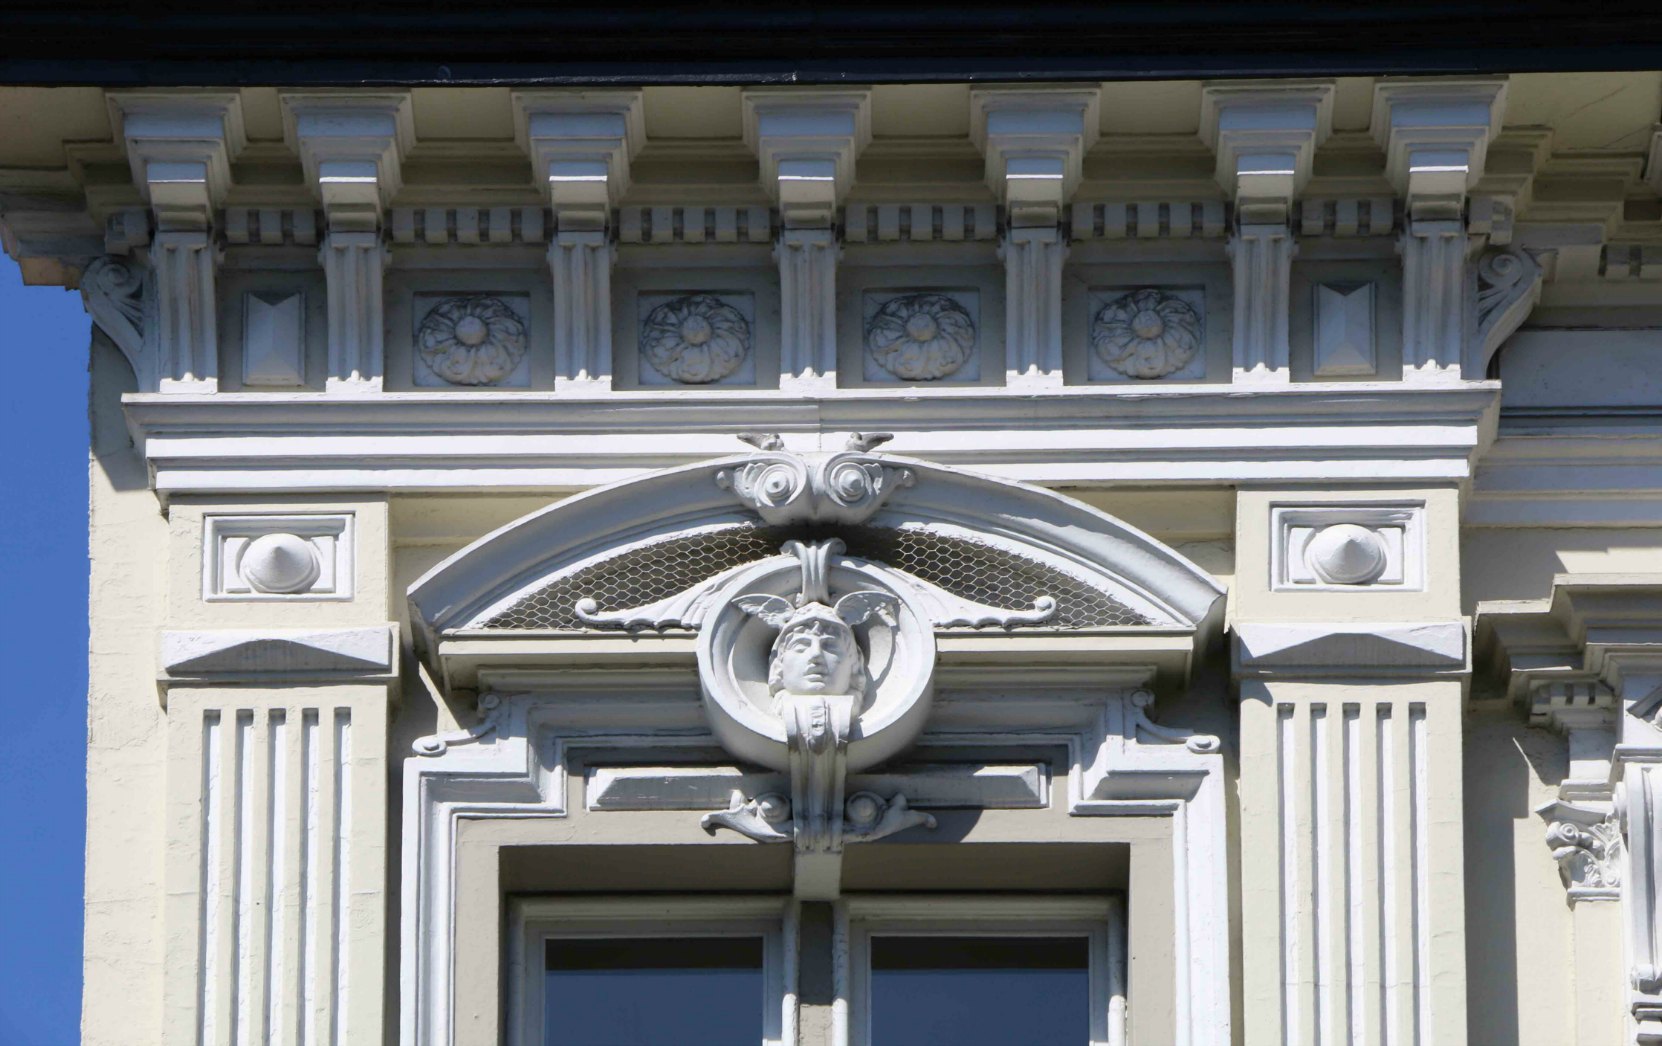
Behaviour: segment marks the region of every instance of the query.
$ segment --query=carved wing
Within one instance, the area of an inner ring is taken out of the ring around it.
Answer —
[[[897,597],[890,593],[873,590],[861,590],[844,595],[836,602],[835,611],[844,622],[852,627],[860,624],[875,614],[890,624],[895,623],[895,609],[898,603]]]
[[[790,601],[775,595],[759,593],[750,593],[735,598],[732,602],[746,613],[758,617],[775,629],[781,628],[789,618],[794,608]]]

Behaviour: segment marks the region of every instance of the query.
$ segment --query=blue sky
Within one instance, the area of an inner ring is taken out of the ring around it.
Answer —
[[[0,697],[5,735],[0,765],[0,943],[0,1042],[10,1046],[67,1046],[78,1041],[82,923],[87,636],[87,368],[90,325],[77,293],[53,287],[24,287],[16,263],[0,255],[0,357],[8,376],[0,391],[0,429],[5,491],[12,499],[0,530],[0,635],[8,677]]]

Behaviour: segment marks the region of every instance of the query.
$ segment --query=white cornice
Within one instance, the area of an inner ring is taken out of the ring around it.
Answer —
[[[1372,133],[1387,157],[1386,175],[1400,194],[1406,198],[1413,218],[1457,218],[1465,195],[1484,174],[1488,147],[1500,131],[1505,110],[1507,82],[1504,77],[1432,79],[1383,78],[1376,82],[1371,119]]]
[[[332,227],[375,228],[382,210],[403,186],[402,164],[415,142],[411,98],[407,92],[371,94],[337,91],[281,94],[285,143],[300,155],[306,180],[323,202]]]
[[[1220,186],[1234,198],[1243,222],[1286,221],[1296,195],[1300,194],[1311,177],[1314,154],[1331,133],[1334,86],[1331,81],[1209,84],[1202,92],[1201,137],[1217,156],[1215,176]]]
[[[782,432],[788,447],[804,450],[839,447],[850,431],[892,430],[894,452],[1048,485],[1409,482],[1464,482],[1488,436],[1498,384],[1479,383],[1436,389],[1356,383],[1246,391],[1237,386],[1085,391],[1067,389],[1014,397],[1001,388],[922,396],[913,390],[842,390],[811,400],[780,391],[666,399],[653,393],[619,393],[590,398],[534,393],[469,396],[416,393],[329,397],[302,394],[128,395],[125,400],[129,424],[159,493],[349,490],[573,490],[732,452],[734,431],[759,429]]]
[[[214,209],[221,205],[231,185],[231,162],[247,144],[239,93],[194,94],[163,91],[113,92],[106,97],[117,139],[124,140],[134,183],[163,228],[199,231],[210,226]]]
[[[855,160],[872,140],[870,90],[805,90],[790,88],[749,88],[743,92],[744,140],[760,160],[762,184],[777,204],[787,226],[817,227],[830,225],[835,208],[846,199],[855,177]]]
[[[1009,212],[1012,225],[1053,225],[1059,220],[1061,207],[1071,199],[1081,180],[1083,155],[1099,140],[1101,86],[1087,88],[1071,85],[977,88],[970,93],[971,138],[985,156],[985,176],[989,186]]]
[[[626,194],[631,180],[631,163],[646,141],[642,91],[520,91],[513,94],[516,143],[531,158],[534,178],[569,230],[605,228],[608,210]]]

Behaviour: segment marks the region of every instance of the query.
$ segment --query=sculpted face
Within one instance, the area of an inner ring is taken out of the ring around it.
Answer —
[[[781,638],[776,650],[778,676],[784,690],[801,694],[846,694],[851,692],[856,661],[851,631],[822,620],[812,620],[792,629]]]

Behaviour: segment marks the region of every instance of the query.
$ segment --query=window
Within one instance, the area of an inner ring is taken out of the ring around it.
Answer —
[[[734,1043],[760,1043],[765,1036],[764,938],[758,937],[547,938],[545,945],[543,1043],[547,1046],[727,1046]]]
[[[522,949],[516,953],[510,1041],[529,1046],[780,1046],[784,1040],[785,976],[784,901],[772,898],[709,898],[665,899],[643,898],[550,899],[530,898],[515,901],[513,915]]]
[[[919,1046],[943,1042],[959,1046],[1001,1046],[1017,1042],[1032,1046],[1118,1046],[1125,1041],[1125,945],[1122,902],[1117,897],[985,898],[897,896],[852,898],[847,903],[849,966],[846,974],[851,1006],[849,1041],[860,1046]]]

